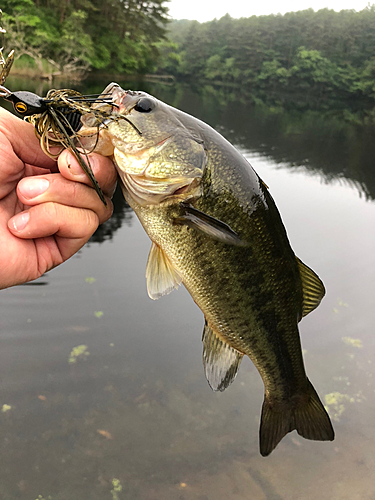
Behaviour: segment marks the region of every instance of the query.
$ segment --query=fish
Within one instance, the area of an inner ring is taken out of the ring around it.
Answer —
[[[281,217],[267,186],[237,149],[209,125],[196,118],[166,104],[145,92],[124,90],[117,83],[111,83],[102,94],[112,96],[113,110],[108,119],[98,124],[95,117],[85,113],[79,141],[91,149],[95,143],[95,151],[112,157],[117,169],[126,201],[131,206],[152,242],[146,268],[147,291],[151,299],[157,299],[183,284],[203,313],[205,320],[202,339],[204,372],[213,391],[224,391],[235,379],[244,355],[250,357],[264,382],[264,399],[260,420],[259,443],[261,456],[269,455],[285,435],[294,430],[306,439],[328,441],[334,440],[334,431],[329,417],[305,371],[298,326],[301,319],[317,307],[325,294],[324,285],[316,273],[296,257],[291,247]],[[100,110],[101,104],[93,104]]]

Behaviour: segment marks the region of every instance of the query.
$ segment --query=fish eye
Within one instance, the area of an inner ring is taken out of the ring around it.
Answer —
[[[147,97],[144,97],[139,100],[136,104],[134,108],[135,110],[139,112],[146,113],[150,112],[154,109],[155,105],[154,101]]]

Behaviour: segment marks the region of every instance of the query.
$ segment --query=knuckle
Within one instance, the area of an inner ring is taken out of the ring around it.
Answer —
[[[88,232],[92,233],[96,230],[100,223],[100,219],[98,215],[99,214],[97,214],[91,210],[84,210]]]

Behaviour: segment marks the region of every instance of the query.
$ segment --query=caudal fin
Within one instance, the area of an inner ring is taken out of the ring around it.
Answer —
[[[324,441],[334,439],[334,431],[329,417],[311,383],[308,381],[309,386],[307,392],[308,398],[301,398],[301,404],[288,406],[278,407],[272,408],[266,397],[263,403],[260,428],[260,452],[262,456],[268,456],[286,434],[296,429],[298,433],[306,439]]]

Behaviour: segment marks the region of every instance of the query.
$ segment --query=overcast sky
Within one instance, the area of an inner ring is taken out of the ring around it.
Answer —
[[[290,12],[312,8],[316,11],[322,8],[329,8],[338,11],[345,9],[361,10],[367,6],[369,0],[285,0],[281,2],[274,0],[264,0],[260,1],[248,0],[171,0],[167,4],[169,7],[171,17],[175,19],[195,19],[201,22],[209,21],[215,18],[219,19],[228,12],[234,18],[264,15]]]

